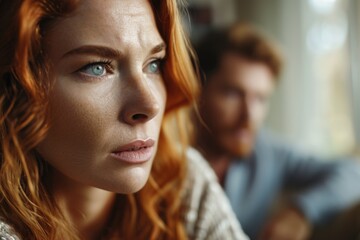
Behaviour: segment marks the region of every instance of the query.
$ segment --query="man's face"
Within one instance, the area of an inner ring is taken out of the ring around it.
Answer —
[[[244,157],[249,155],[253,148],[257,132],[263,122],[267,112],[269,98],[274,88],[274,81],[273,76],[270,70],[264,63],[251,61],[242,58],[235,54],[227,53],[223,55],[218,68],[211,76],[208,76],[208,82],[203,90],[201,99],[200,110],[202,116],[213,137],[213,142],[222,150],[232,155]]]

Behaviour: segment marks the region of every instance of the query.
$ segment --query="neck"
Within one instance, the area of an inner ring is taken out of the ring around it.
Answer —
[[[114,205],[116,194],[97,188],[76,183],[63,175],[59,173],[54,173],[54,180],[53,193],[60,209],[66,218],[79,232],[81,239],[85,239],[89,240],[94,239],[98,239],[103,234],[109,220],[111,213],[111,211]]]

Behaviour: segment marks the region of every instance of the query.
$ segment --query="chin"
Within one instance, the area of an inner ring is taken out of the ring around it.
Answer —
[[[148,180],[150,174],[148,170],[140,167],[136,168],[134,168],[130,170],[125,174],[118,179],[120,181],[116,181],[117,183],[114,187],[113,191],[117,193],[124,194],[131,194],[139,191],[144,187]]]
[[[135,193],[139,191],[144,187],[147,182],[147,181],[138,182],[140,181],[131,184],[127,183],[126,185],[121,186],[121,188],[117,187],[117,189],[114,189],[113,193],[114,192],[115,192],[119,194],[131,194]]]

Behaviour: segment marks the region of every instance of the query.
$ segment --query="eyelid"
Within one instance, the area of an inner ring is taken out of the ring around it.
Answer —
[[[154,54],[150,57],[148,57],[148,61],[147,59],[145,66],[149,64],[155,60],[161,60],[161,61],[165,60],[166,56],[167,56],[167,52],[164,50],[163,50],[159,52]]]
[[[106,68],[106,70],[112,70],[113,72],[113,67],[111,66],[112,60],[104,59],[102,60],[90,61],[87,63],[83,65],[83,66],[76,70],[76,72],[79,72],[80,71],[88,68],[95,65],[104,65]]]
[[[98,59],[100,60],[89,61],[73,72],[82,78],[91,80],[94,79],[101,79],[108,76],[109,74],[113,74],[115,69],[114,68],[111,64],[112,62],[112,60],[108,59]],[[96,65],[100,65],[104,66],[105,70],[106,71],[104,75],[98,76],[86,73],[85,71],[90,68]]]
[[[147,72],[149,71],[146,71],[146,67],[147,69],[150,65],[151,64],[155,62],[158,62],[159,66],[158,67],[158,71],[156,72],[149,72],[150,75],[151,74],[156,74],[161,73],[163,64],[165,59],[165,56],[160,56],[158,57],[154,57],[149,60],[145,66],[144,69],[145,72]]]

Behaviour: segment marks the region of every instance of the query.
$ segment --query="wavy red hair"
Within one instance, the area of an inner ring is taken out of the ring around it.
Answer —
[[[47,78],[49,68],[42,47],[42,39],[52,22],[72,12],[76,7],[76,1],[66,0],[13,0],[11,1],[0,1],[0,14],[2,18],[0,25],[0,112],[1,151],[0,174],[0,216],[13,225],[16,231],[25,239],[79,239],[77,233],[66,221],[48,192],[45,163],[41,159],[35,151],[37,144],[44,138],[51,123],[47,117],[49,84]],[[182,29],[179,10],[175,0],[152,0],[151,3],[159,31],[167,45],[167,56],[163,73],[169,97],[159,140],[159,147],[148,182],[142,190],[135,194],[118,196],[118,203],[114,207],[115,215],[111,230],[108,234],[110,238],[133,239],[186,239],[181,209],[181,194],[186,171],[185,151],[187,146],[187,136],[183,134],[181,122],[177,122],[179,111],[182,107],[194,102],[198,92],[196,77],[191,62],[192,51]],[[174,122],[179,127],[173,128]],[[174,133],[175,128],[178,132]]]

